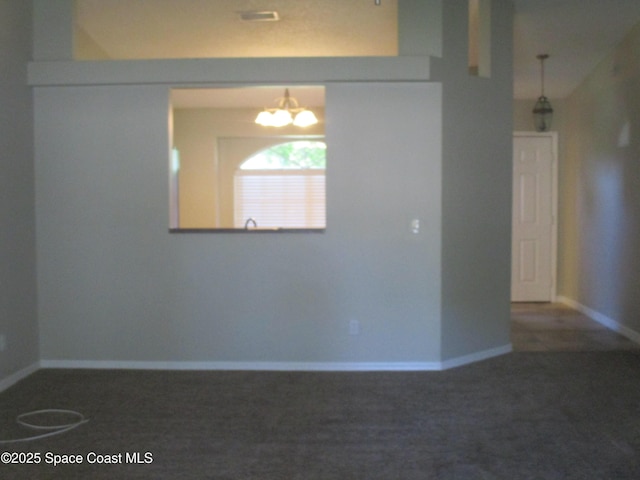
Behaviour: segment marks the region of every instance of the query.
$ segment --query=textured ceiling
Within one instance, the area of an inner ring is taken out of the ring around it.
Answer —
[[[378,7],[372,0],[116,0],[78,0],[76,15],[78,26],[113,59],[226,57],[323,56],[397,55],[397,0],[385,0]],[[240,13],[249,11],[277,11],[281,20],[275,21],[248,22],[240,19]]]
[[[268,56],[348,56],[395,55],[397,51],[397,0],[381,0],[378,7],[373,0],[78,0],[77,16],[79,27],[111,57],[121,59]],[[569,95],[640,19],[640,0],[513,0],[515,5],[514,40],[514,98],[536,98],[540,92],[540,79],[538,53],[547,53],[545,91],[550,98],[562,98]],[[281,21],[248,23],[239,20],[239,11],[277,10]]]
[[[514,0],[516,14],[514,24],[514,98],[529,99],[540,96],[540,64],[535,55],[547,52],[551,57],[545,62],[545,94],[551,98],[563,98],[570,94],[581,82],[615,47],[640,20],[640,0]]]

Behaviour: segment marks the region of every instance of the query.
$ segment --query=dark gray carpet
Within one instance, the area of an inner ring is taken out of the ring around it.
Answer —
[[[29,433],[12,425],[17,414],[41,408],[70,408],[89,416],[90,422],[66,434],[31,443],[0,446],[0,451],[41,453],[43,461],[40,465],[0,465],[0,479],[214,479],[259,480],[366,479],[518,479],[640,479],[640,355],[636,352],[601,352],[597,353],[516,353],[445,372],[387,373],[82,371],[42,370],[0,395],[0,437]],[[66,465],[55,467],[43,462],[45,454],[118,454],[151,452],[152,464]]]

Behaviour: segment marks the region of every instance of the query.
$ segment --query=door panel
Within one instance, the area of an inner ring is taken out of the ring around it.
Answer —
[[[529,136],[517,135],[514,139],[513,178],[513,225],[512,248],[512,301],[551,301],[553,296],[554,274],[554,236],[555,232],[553,211],[554,159],[553,137],[536,135]]]

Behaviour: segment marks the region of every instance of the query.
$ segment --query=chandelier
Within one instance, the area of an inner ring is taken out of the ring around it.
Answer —
[[[277,108],[267,108],[258,114],[254,122],[263,126],[282,127],[292,124],[299,127],[305,127],[319,123],[314,113],[311,111],[299,106],[298,102],[295,98],[290,96],[288,87],[283,97],[276,100],[278,104]]]

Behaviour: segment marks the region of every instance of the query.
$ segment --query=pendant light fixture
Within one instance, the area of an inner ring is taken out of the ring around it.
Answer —
[[[543,132],[550,130],[553,114],[553,108],[544,93],[544,61],[550,56],[547,54],[540,54],[536,56],[540,60],[541,68],[541,95],[538,99],[533,109],[534,122],[536,131]]]
[[[298,102],[295,98],[290,96],[288,89],[285,89],[285,96],[279,99],[277,108],[266,109],[259,113],[254,122],[263,126],[282,127],[292,124],[301,127],[306,127],[318,123],[316,116],[311,111],[299,106]]]

